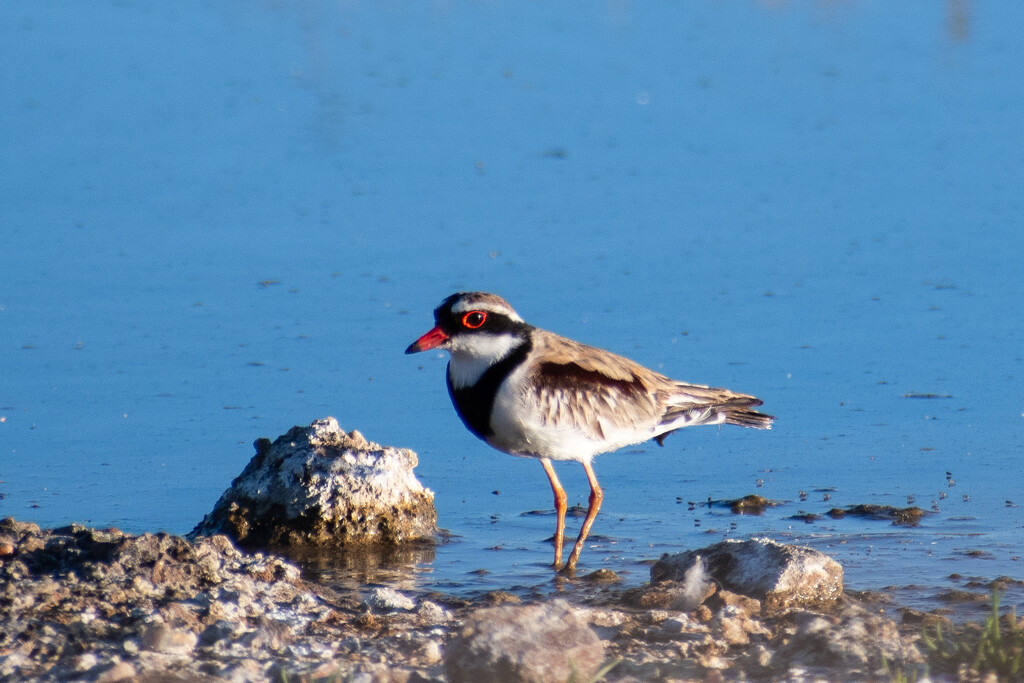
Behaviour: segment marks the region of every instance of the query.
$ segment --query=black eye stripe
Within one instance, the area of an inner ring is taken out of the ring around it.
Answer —
[[[471,329],[478,329],[486,322],[487,316],[486,312],[482,311],[471,311],[462,316],[462,323],[464,327]]]
[[[435,321],[448,335],[456,335],[461,333],[486,332],[496,334],[507,332],[518,334],[525,330],[529,329],[529,325],[521,321],[513,320],[501,311],[488,310],[477,308],[459,311],[454,311],[449,308],[441,307],[435,311]],[[483,313],[486,320],[476,328],[467,326],[463,320],[471,313]]]

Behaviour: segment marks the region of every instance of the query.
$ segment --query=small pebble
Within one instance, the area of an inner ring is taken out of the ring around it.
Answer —
[[[367,605],[374,609],[387,612],[401,610],[411,610],[415,608],[415,601],[393,589],[385,587],[379,587],[371,590],[364,601]]]
[[[73,664],[73,670],[81,672],[88,671],[96,666],[98,662],[96,655],[92,653],[85,653],[76,657]]]
[[[198,639],[195,633],[182,628],[173,628],[161,623],[153,623],[145,630],[141,644],[143,649],[166,654],[181,655],[191,654],[197,643]]]
[[[137,673],[135,668],[131,663],[119,661],[99,675],[96,679],[96,683],[117,683],[134,679]]]

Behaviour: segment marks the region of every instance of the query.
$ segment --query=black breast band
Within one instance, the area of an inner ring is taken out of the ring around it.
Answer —
[[[528,338],[524,342],[496,364],[487,369],[474,385],[456,389],[452,386],[450,371],[446,372],[447,384],[450,396],[457,412],[467,428],[478,437],[485,440],[493,434],[490,419],[497,392],[504,379],[519,365],[524,361],[532,346]]]

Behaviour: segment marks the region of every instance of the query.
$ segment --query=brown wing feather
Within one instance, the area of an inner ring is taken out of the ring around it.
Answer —
[[[598,438],[604,438],[604,427],[643,429],[672,424],[685,414],[690,414],[693,425],[718,421],[724,413],[724,423],[763,429],[770,428],[773,417],[751,410],[763,402],[755,397],[720,388],[675,381],[622,356],[594,348],[551,333],[535,336],[535,343],[541,348],[546,362],[537,365],[533,383],[542,412],[542,419],[548,423],[572,424]]]
[[[657,375],[623,357],[608,353],[550,333],[541,340],[545,362],[538,364],[531,382],[544,421],[549,424],[556,422],[566,425],[572,425],[596,438],[604,438],[607,429],[616,428],[640,429],[658,424],[662,412],[657,403],[657,389],[649,380]]]

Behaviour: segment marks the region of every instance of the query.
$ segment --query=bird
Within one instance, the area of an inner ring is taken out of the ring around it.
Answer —
[[[572,576],[604,496],[592,466],[593,456],[652,439],[661,445],[673,431],[688,426],[723,424],[769,430],[775,417],[753,410],[764,402],[756,397],[723,389],[674,380],[613,352],[590,346],[526,323],[506,300],[495,294],[474,291],[451,294],[434,311],[435,325],[405,349],[406,355],[438,348],[451,354],[446,373],[447,388],[455,410],[469,431],[497,450],[516,456],[538,458],[551,485],[557,517],[553,568]],[[562,564],[567,497],[553,466],[554,461],[575,461],[582,465],[590,486],[587,512],[566,564]]]

